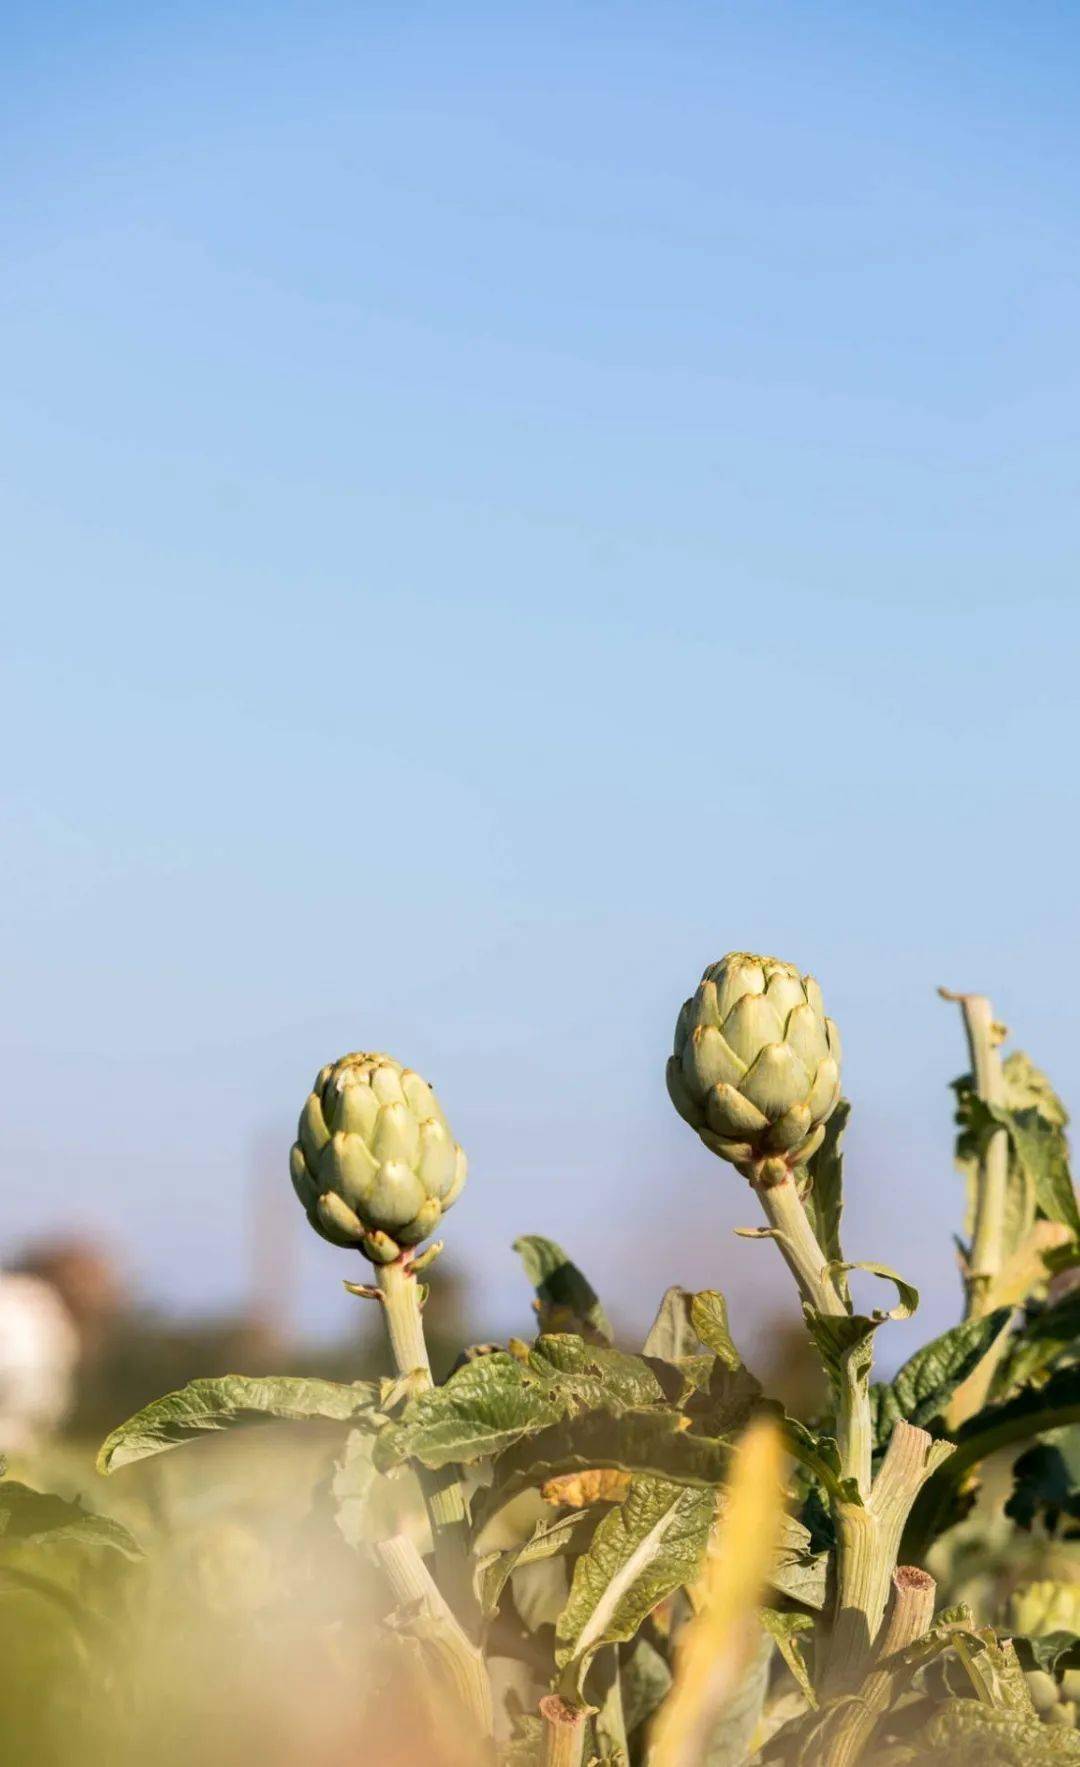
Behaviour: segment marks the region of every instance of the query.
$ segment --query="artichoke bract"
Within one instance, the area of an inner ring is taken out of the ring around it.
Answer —
[[[297,1140],[290,1152],[291,1181],[314,1229],[335,1245],[357,1248],[375,1263],[388,1263],[430,1236],[463,1187],[467,1169],[466,1157],[455,1141],[434,1092],[420,1076],[385,1054],[352,1053],[321,1069],[301,1112]]]
[[[824,1138],[824,1125],[840,1097],[840,1038],[834,1022],[826,1016],[820,988],[814,978],[775,958],[733,952],[706,969],[696,993],[683,1005],[677,1022],[673,1055],[667,1065],[667,1085],[675,1107],[710,1149],[735,1164],[748,1177],[774,1183],[808,1159]]]

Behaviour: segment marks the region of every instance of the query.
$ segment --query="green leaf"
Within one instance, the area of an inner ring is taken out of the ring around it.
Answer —
[[[964,1108],[973,1138],[980,1151],[996,1128],[1004,1128],[1008,1134],[1013,1155],[1019,1167],[1032,1184],[1038,1209],[1048,1219],[1065,1225],[1075,1239],[1080,1237],[1080,1214],[1069,1166],[1068,1148],[1063,1127],[1047,1118],[1036,1105],[1021,1110],[990,1104],[971,1094],[964,1101]]]
[[[585,1277],[556,1242],[538,1235],[525,1235],[514,1241],[513,1248],[521,1256],[527,1277],[536,1291],[540,1326],[543,1331],[576,1331],[605,1343],[612,1342],[613,1331],[598,1297]]]
[[[763,1628],[778,1648],[809,1706],[816,1709],[818,1702],[802,1653],[799,1635],[814,1632],[814,1621],[810,1616],[797,1612],[763,1608],[759,1615]]]
[[[1080,1287],[1069,1290],[1061,1300],[1031,1315],[1011,1343],[1008,1358],[998,1384],[1004,1393],[1018,1384],[1025,1384],[1053,1367],[1067,1356],[1075,1358],[1080,1344]]]
[[[968,1319],[915,1352],[890,1383],[871,1389],[876,1412],[875,1435],[877,1447],[885,1446],[896,1422],[902,1419],[923,1428],[942,1413],[953,1392],[972,1373],[1010,1320],[1012,1310],[1006,1306],[980,1319]]]
[[[570,1334],[545,1334],[537,1339],[528,1356],[528,1365],[564,1404],[564,1409],[605,1409],[617,1413],[623,1408],[642,1408],[654,1403],[663,1403],[665,1395],[656,1373],[643,1358],[586,1342],[582,1337]]]
[[[143,1550],[128,1530],[112,1518],[87,1511],[81,1503],[69,1501],[50,1493],[42,1493],[16,1480],[4,1480],[0,1485],[0,1553],[14,1545],[73,1545],[86,1548],[102,1548],[118,1552],[128,1559],[137,1560],[143,1557]]]
[[[373,1436],[368,1431],[352,1430],[347,1437],[341,1455],[336,1462],[330,1484],[330,1493],[335,1503],[335,1522],[341,1534],[351,1547],[358,1548],[371,1543],[376,1537],[372,1507],[372,1498],[378,1483],[378,1475],[373,1460]]]
[[[672,1678],[670,1669],[664,1659],[647,1638],[638,1637],[624,1656],[621,1666],[622,1693],[625,1725],[628,1735],[632,1736],[634,1731],[651,1718],[670,1689]]]
[[[596,1412],[569,1419],[510,1449],[496,1461],[494,1486],[479,1494],[475,1505],[475,1528],[478,1533],[520,1493],[564,1474],[607,1467],[709,1489],[718,1487],[726,1476],[731,1445],[725,1440],[700,1436],[679,1428],[682,1421],[675,1412],[649,1411],[625,1414],[620,1420]],[[781,1543],[770,1583],[782,1594],[811,1608],[824,1606],[827,1554],[813,1550],[809,1531],[791,1516],[782,1524]]]
[[[483,1613],[490,1616],[497,1610],[505,1585],[515,1571],[535,1562],[579,1550],[596,1523],[596,1511],[588,1509],[573,1511],[554,1520],[539,1523],[528,1540],[518,1547],[490,1553],[478,1562],[474,1576],[474,1587]]]
[[[980,1763],[992,1763],[992,1767],[1055,1767],[1058,1762],[1080,1761],[1080,1733],[1060,1727],[1045,1725],[1035,1717],[997,1709],[976,1700],[954,1699],[946,1702],[914,1737],[918,1760],[931,1760],[945,1767],[976,1767]]]
[[[1014,1635],[1012,1640],[1020,1663],[1025,1672],[1040,1670],[1059,1678],[1065,1670],[1080,1668],[1080,1635],[1070,1631],[1057,1631],[1038,1637],[1031,1637],[1021,1634]]]
[[[862,1500],[856,1481],[843,1474],[838,1444],[833,1437],[816,1434],[798,1420],[785,1415],[782,1419],[782,1426],[787,1445],[792,1455],[812,1474],[835,1501],[861,1506]]]
[[[773,1646],[768,1634],[763,1634],[760,1647],[734,1694],[725,1705],[705,1752],[702,1767],[743,1767],[750,1758],[753,1739],[760,1721],[767,1693]]]
[[[642,1354],[674,1363],[687,1356],[695,1349],[698,1338],[691,1322],[691,1306],[694,1296],[692,1291],[673,1285],[665,1291],[657,1314],[643,1344]]]
[[[345,1422],[374,1411],[378,1394],[374,1383],[357,1383],[351,1386],[320,1379],[228,1375],[217,1378],[200,1379],[152,1403],[114,1430],[102,1445],[96,1464],[104,1475],[130,1463],[170,1450],[203,1434],[243,1425],[286,1419],[318,1419]]]
[[[523,1437],[556,1423],[566,1409],[566,1401],[556,1396],[552,1385],[515,1356],[498,1351],[461,1366],[443,1386],[422,1392],[409,1402],[397,1422],[384,1426],[375,1443],[375,1464],[385,1472],[409,1459],[416,1459],[433,1471],[454,1463],[466,1464],[503,1451]]]
[[[850,1117],[851,1107],[849,1101],[841,1099],[828,1121],[823,1142],[806,1167],[811,1182],[804,1202],[815,1236],[830,1262],[841,1263],[843,1256],[840,1240],[840,1225],[843,1207],[841,1142]]]
[[[604,1645],[631,1638],[653,1607],[673,1590],[696,1579],[703,1560],[715,1512],[714,1492],[655,1478],[635,1478],[623,1503],[615,1507],[599,1525],[589,1548],[577,1561],[567,1603],[556,1629],[556,1662],[561,1671],[560,1690],[571,1700],[581,1699],[583,1679],[593,1655]]]
[[[1056,1534],[1063,1519],[1075,1523],[1080,1522],[1080,1430],[1075,1428],[1058,1433],[1055,1439],[1037,1443],[1018,1458],[1013,1467],[1013,1490],[1004,1507],[1005,1513],[1023,1529],[1029,1531],[1037,1518],[1049,1535]],[[1066,1538],[1076,1538],[1080,1528],[1073,1527],[1066,1530]]]
[[[705,1290],[694,1294],[691,1299],[690,1314],[691,1324],[699,1340],[732,1372],[742,1371],[744,1364],[729,1331],[726,1301],[718,1290]]]
[[[955,1433],[956,1452],[927,1482],[914,1505],[904,1540],[903,1551],[907,1562],[920,1562],[930,1543],[967,1512],[956,1503],[956,1495],[970,1470],[993,1453],[1056,1429],[1080,1422],[1080,1364],[1059,1369],[1044,1385],[1026,1387],[1005,1402],[989,1406],[968,1421]]]

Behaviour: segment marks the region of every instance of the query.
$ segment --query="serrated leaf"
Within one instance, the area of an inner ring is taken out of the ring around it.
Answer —
[[[851,1109],[849,1101],[841,1098],[826,1125],[824,1140],[805,1168],[811,1181],[804,1202],[816,1239],[830,1262],[841,1263],[843,1256],[840,1239],[840,1226],[843,1208],[841,1142],[849,1121]]]
[[[554,1395],[551,1382],[543,1380],[518,1358],[500,1351],[461,1366],[442,1387],[420,1393],[407,1404],[399,1420],[384,1427],[375,1443],[375,1464],[385,1472],[409,1459],[416,1459],[433,1471],[455,1463],[466,1464],[503,1451],[525,1436],[555,1424],[567,1408],[565,1402]]]
[[[873,1388],[871,1395],[875,1411],[875,1445],[884,1447],[896,1422],[902,1419],[923,1428],[943,1412],[953,1392],[972,1373],[1011,1318],[1011,1309],[1004,1307],[980,1319],[970,1318],[916,1351],[889,1384]]]
[[[96,1464],[103,1475],[137,1461],[173,1449],[205,1433],[276,1420],[318,1419],[345,1422],[376,1410],[377,1387],[371,1382],[348,1385],[320,1379],[228,1375],[198,1380],[153,1402],[112,1432],[101,1447]]]
[[[538,1338],[529,1353],[528,1365],[570,1409],[572,1403],[582,1408],[618,1411],[622,1408],[641,1408],[664,1401],[665,1394],[656,1373],[643,1358],[586,1342],[581,1336],[570,1334],[545,1334]]]
[[[132,1561],[143,1557],[143,1550],[128,1530],[114,1519],[88,1511],[78,1501],[69,1501],[51,1493],[42,1493],[16,1480],[4,1480],[0,1485],[0,1553],[14,1545],[76,1546],[82,1548],[101,1548],[118,1552]]]
[[[817,1708],[818,1702],[802,1653],[800,1635],[814,1632],[814,1622],[810,1616],[797,1612],[763,1608],[759,1616],[763,1628],[779,1650],[810,1708]]]
[[[589,1549],[577,1560],[568,1601],[556,1628],[556,1661],[561,1672],[560,1691],[573,1701],[581,1697],[583,1679],[592,1657],[604,1645],[631,1638],[654,1605],[675,1589],[693,1581],[701,1567],[715,1511],[713,1492],[649,1477],[633,1480],[625,1502],[610,1512],[598,1526]]]
[[[614,1335],[609,1321],[595,1292],[583,1274],[556,1242],[539,1235],[524,1235],[514,1241],[513,1248],[521,1257],[527,1277],[536,1291],[536,1304],[542,1331],[565,1332],[578,1331],[584,1336],[610,1344]]]
[[[954,1699],[946,1702],[913,1739],[918,1751],[916,1759],[928,1759],[947,1767],[975,1767],[979,1763],[993,1763],[993,1767],[1056,1767],[1057,1762],[1080,1761],[1080,1733],[1043,1724],[1038,1719],[990,1707],[977,1700]]]

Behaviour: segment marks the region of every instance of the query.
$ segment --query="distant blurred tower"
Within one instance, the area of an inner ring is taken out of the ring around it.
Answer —
[[[288,1137],[266,1131],[255,1138],[250,1165],[249,1248],[250,1264],[249,1323],[268,1342],[286,1342],[292,1335],[299,1235],[296,1230],[296,1209],[283,1150],[287,1150]]]

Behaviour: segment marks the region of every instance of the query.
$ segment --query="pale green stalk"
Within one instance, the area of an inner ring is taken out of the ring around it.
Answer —
[[[493,1709],[490,1682],[482,1653],[465,1634],[431,1576],[412,1540],[407,1535],[398,1535],[377,1544],[376,1553],[401,1608],[421,1607],[431,1623],[430,1646],[437,1654],[465,1714],[472,1720],[482,1750],[481,1759],[489,1759],[488,1745],[493,1733]]]
[[[425,1473],[421,1480],[441,1583],[457,1612],[473,1615],[475,1603],[470,1580],[467,1508],[460,1480],[452,1468]],[[377,1287],[397,1372],[421,1391],[434,1385],[423,1329],[421,1287],[408,1254],[376,1268]]]
[[[972,1239],[965,1279],[965,1318],[983,1317],[1001,1303],[995,1287],[1008,1251],[1005,1243],[1009,1166],[1008,1136],[1004,1128],[996,1130],[988,1141],[978,1166]],[[991,1003],[985,995],[954,993],[942,987],[941,996],[960,1005],[968,1043],[973,1086],[981,1101],[996,1105],[1004,1104],[1004,1076],[1000,1050],[1001,1032],[994,1019]],[[954,1393],[946,1414],[952,1430],[983,1407],[1008,1339],[1008,1330],[1003,1330],[973,1373]]]
[[[854,1767],[871,1741],[880,1720],[909,1672],[900,1655],[924,1635],[932,1622],[936,1587],[933,1577],[916,1566],[899,1566],[892,1576],[892,1599],[876,1655],[875,1663],[861,1684],[857,1698],[840,1706],[832,1733],[821,1738],[821,1767]]]

